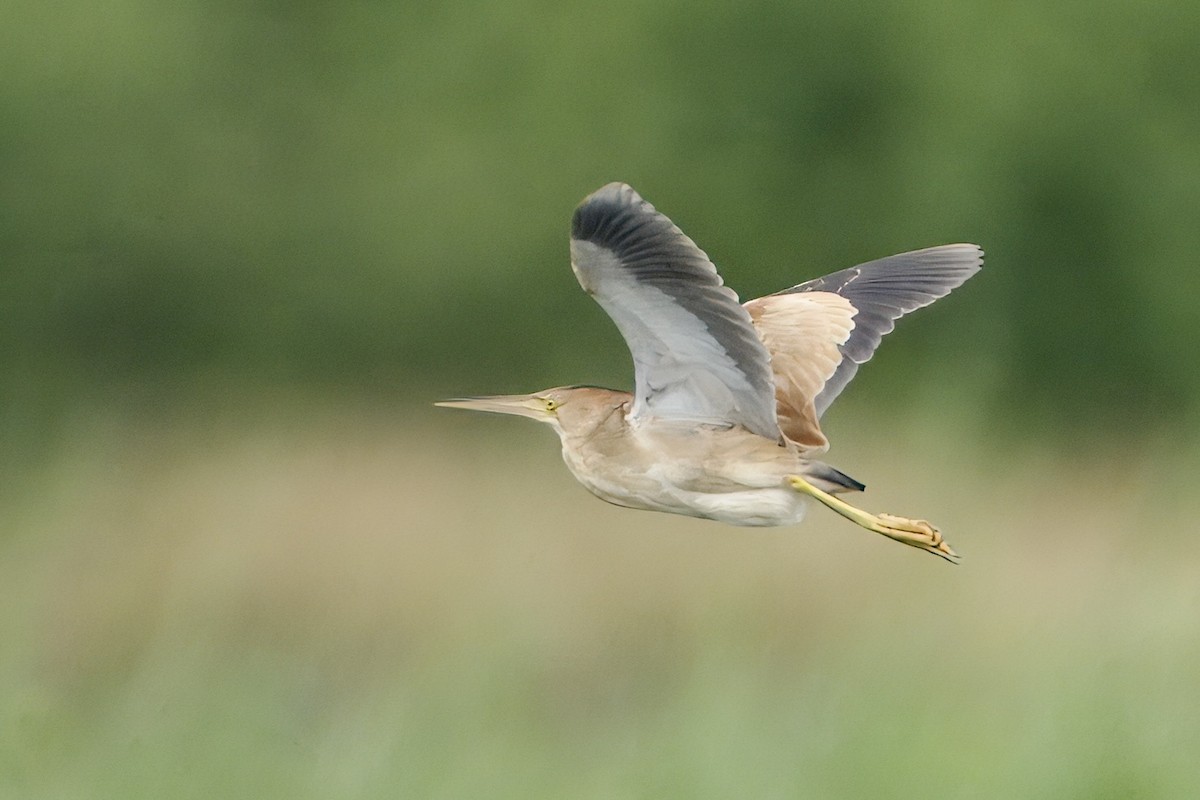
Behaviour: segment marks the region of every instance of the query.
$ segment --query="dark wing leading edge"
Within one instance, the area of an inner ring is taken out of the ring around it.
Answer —
[[[630,416],[636,420],[650,418],[722,424],[735,423],[769,439],[781,438],[775,412],[775,387],[767,351],[752,326],[750,316],[723,282],[707,256],[678,228],[626,184],[612,183],[589,195],[574,212],[570,259],[579,284],[603,307],[623,335],[634,359],[636,392]]]
[[[771,296],[778,297],[801,293],[832,293],[846,299],[854,309],[853,328],[845,341],[839,344],[840,362],[814,399],[815,412],[819,418],[856,374],[858,367],[870,359],[884,335],[892,331],[896,320],[905,314],[934,302],[962,284],[982,267],[983,251],[975,244],[952,244],[909,252],[876,260],[805,282]]]

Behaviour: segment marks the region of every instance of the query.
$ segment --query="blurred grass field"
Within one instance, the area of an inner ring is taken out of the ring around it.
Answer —
[[[1039,0],[576,4],[528,0],[452,3],[13,0],[0,27],[0,766],[0,800],[99,798],[1187,798],[1200,796],[1200,503],[1191,484],[1200,462],[1200,225],[1200,7],[1192,0],[1092,4]],[[797,529],[750,530],[613,508],[590,497],[567,475],[548,430],[430,408],[441,396],[528,391],[571,382],[629,387],[630,359],[610,319],[580,292],[566,261],[572,206],[610,180],[627,180],[693,237],[744,299],[890,253],[961,240],[985,247],[986,269],[950,298],[904,322],[826,418],[833,464],[869,485],[865,508],[932,518],[966,560],[960,568],[862,531],[819,508]]]
[[[863,531],[818,508],[798,529],[750,530],[610,507],[586,495],[562,468],[553,435],[535,426],[426,409],[311,404],[248,415],[141,419],[98,411],[79,416],[60,453],[28,477],[22,499],[3,509],[0,573],[3,692],[0,710],[0,796],[28,798],[892,797],[1001,798],[1187,797],[1199,791],[1200,558],[1185,466],[1198,450],[1161,445],[1138,453],[1092,453],[1075,460],[1012,448],[980,459],[980,428],[950,429],[934,415],[835,431],[832,461],[867,482],[866,507],[932,516],[967,558],[959,568]]]

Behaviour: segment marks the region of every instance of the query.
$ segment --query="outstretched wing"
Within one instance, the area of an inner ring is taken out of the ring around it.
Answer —
[[[808,450],[825,450],[829,443],[821,430],[814,400],[842,362],[840,348],[852,335],[856,310],[846,298],[825,291],[784,295],[774,295],[749,301],[745,306],[771,358],[775,378],[778,425],[787,438]]]
[[[609,313],[625,340],[634,359],[636,392],[630,415],[636,420],[650,418],[739,425],[770,439],[781,437],[775,414],[774,384],[768,355],[737,295],[724,284],[708,257],[675,225],[627,185],[613,182],[587,197],[574,212],[570,259],[579,284]]]
[[[828,444],[818,425],[819,418],[855,375],[859,366],[869,360],[885,334],[893,330],[897,319],[942,297],[974,275],[982,267],[983,251],[974,244],[952,244],[891,256],[827,275],[745,304],[770,354],[775,374],[780,425],[786,437],[806,447],[823,448]]]

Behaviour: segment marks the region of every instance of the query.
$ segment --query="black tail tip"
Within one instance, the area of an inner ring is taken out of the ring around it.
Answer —
[[[813,469],[809,472],[810,477],[820,480],[829,485],[828,491],[832,493],[851,491],[865,492],[865,484],[826,464],[812,464]]]

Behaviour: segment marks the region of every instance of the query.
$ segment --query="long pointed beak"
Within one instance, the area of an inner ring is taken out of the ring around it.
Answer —
[[[530,394],[525,395],[506,395],[465,398],[459,398],[437,402],[433,405],[441,407],[464,409],[521,416],[541,421],[549,421],[550,416],[543,401]]]

